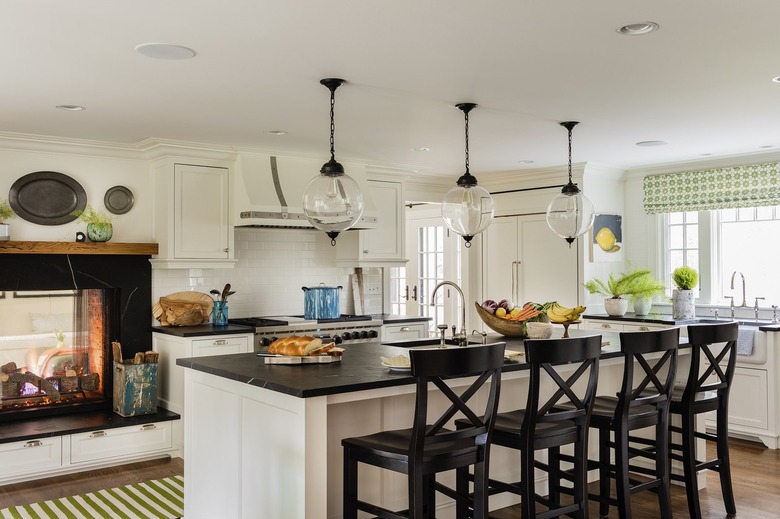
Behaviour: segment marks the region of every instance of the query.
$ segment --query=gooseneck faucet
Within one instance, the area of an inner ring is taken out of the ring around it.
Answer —
[[[742,284],[742,295],[743,299],[741,305],[738,306],[741,308],[747,308],[746,299],[746,287],[745,278],[742,272],[739,272],[741,278]],[[738,271],[734,271],[732,274],[730,287],[733,291],[734,287],[735,289],[734,285],[735,277]]]
[[[453,335],[453,338],[456,339],[460,346],[465,346],[468,340],[467,338],[465,316],[465,297],[460,287],[456,283],[446,280],[437,284],[432,292],[430,306],[435,306],[435,297],[439,288],[445,285],[449,285],[455,288],[459,295],[462,303],[461,310],[461,328],[459,333]]]

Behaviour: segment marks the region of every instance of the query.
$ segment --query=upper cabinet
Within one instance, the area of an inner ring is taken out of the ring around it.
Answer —
[[[339,264],[351,266],[383,266],[402,265],[406,263],[405,252],[404,191],[402,181],[395,179],[376,179],[368,178],[367,186],[377,210],[378,218],[376,228],[367,230],[347,231],[339,235],[337,242],[336,260]]]
[[[152,168],[154,195],[153,235],[160,248],[159,255],[151,260],[155,268],[230,268],[235,263],[233,230],[230,219],[231,165],[219,162],[194,164],[165,159],[155,163]]]

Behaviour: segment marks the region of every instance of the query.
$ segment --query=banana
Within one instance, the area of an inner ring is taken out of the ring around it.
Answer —
[[[570,307],[565,307],[555,302],[554,302],[547,311],[548,318],[553,322],[560,323],[577,320],[586,309],[584,306]]]

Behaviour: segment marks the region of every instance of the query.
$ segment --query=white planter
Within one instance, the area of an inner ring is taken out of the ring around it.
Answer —
[[[695,318],[695,292],[691,290],[682,290],[674,289],[672,295],[672,317],[676,320],[691,319]]]
[[[627,312],[628,306],[628,300],[621,298],[608,298],[604,300],[604,305],[606,313],[611,316],[623,316]]]
[[[6,241],[10,240],[10,224],[0,223],[0,241]]]
[[[634,314],[638,316],[644,316],[649,314],[652,306],[652,298],[646,297],[640,297],[634,299],[632,303]]]

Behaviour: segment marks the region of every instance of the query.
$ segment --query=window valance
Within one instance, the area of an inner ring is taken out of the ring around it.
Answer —
[[[644,203],[645,211],[650,214],[746,207],[754,207],[780,205],[780,162],[767,163],[733,167],[709,169],[644,177]]]

